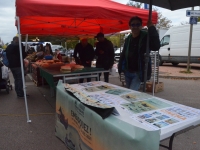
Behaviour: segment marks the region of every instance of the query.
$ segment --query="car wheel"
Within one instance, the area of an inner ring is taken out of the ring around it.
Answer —
[[[180,63],[172,63],[173,66],[176,66]]]
[[[159,66],[162,66],[163,64],[162,58],[159,54]]]
[[[7,94],[9,94],[9,87],[7,85],[6,90]]]

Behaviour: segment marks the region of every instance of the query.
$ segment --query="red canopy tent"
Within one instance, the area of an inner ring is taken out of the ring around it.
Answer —
[[[107,0],[57,0],[53,1],[49,0],[16,0],[16,27],[17,25],[19,35],[23,34],[36,35],[46,35],[44,36],[52,35],[68,37],[94,36],[97,33],[101,31],[105,34],[118,32],[120,31],[129,29],[128,23],[129,19],[133,16],[138,16],[142,18],[143,22],[143,26],[145,26],[147,22],[148,18],[148,10],[141,9],[135,8]],[[25,101],[27,118],[27,122],[32,122],[29,119],[27,100],[25,95]],[[155,23],[157,22],[157,13],[153,11],[152,16],[152,22]],[[26,95],[25,82],[24,76],[22,76],[24,90],[24,94]],[[20,49],[21,65],[23,64],[22,59],[21,49],[21,44],[20,44]],[[19,44],[21,41],[21,36],[19,36]],[[24,72],[22,68],[22,75]]]
[[[55,35],[68,37],[73,36],[82,36],[84,35],[93,36],[97,34],[95,33],[102,32],[105,34],[109,33],[113,33],[129,29],[128,24],[129,19],[133,16],[140,16],[143,20],[143,26],[145,26],[148,19],[148,10],[141,9],[121,4],[108,0],[58,0],[54,1],[44,0],[16,0],[16,14],[20,19],[20,26],[21,34],[38,35]],[[152,22],[155,23],[157,22],[157,13],[153,11],[152,18]]]

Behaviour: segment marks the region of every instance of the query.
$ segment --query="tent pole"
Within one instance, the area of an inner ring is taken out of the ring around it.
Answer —
[[[25,52],[29,51],[28,50],[28,43],[27,45],[28,39],[28,34],[26,34],[25,47]]]
[[[156,57],[157,53],[155,51],[154,56],[154,72],[153,76],[154,74],[153,79],[153,91],[152,89],[153,93],[153,97],[155,93],[155,86],[156,78],[155,80],[156,68],[156,64],[157,66],[156,60],[157,58]]]
[[[147,38],[146,51],[144,58],[145,58],[145,62],[144,73],[144,81],[143,88],[143,92],[146,92],[146,88],[147,74],[148,67],[149,57],[150,56],[149,53],[149,34],[147,34]],[[152,17],[152,6],[153,0],[150,0],[149,7],[149,16],[148,21],[151,21]]]
[[[22,76],[23,88],[24,92],[25,104],[26,109],[27,121],[28,123],[32,121],[29,119],[28,107],[27,102],[26,89],[25,84],[24,73],[23,64],[22,49],[21,40],[20,25],[20,21],[18,16],[16,16],[17,21],[18,25],[17,27],[18,29],[19,41],[20,55],[21,68]]]

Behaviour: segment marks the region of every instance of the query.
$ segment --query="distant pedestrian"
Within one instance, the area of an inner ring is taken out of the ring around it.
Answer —
[[[60,50],[56,49],[55,50],[54,58],[60,60],[58,61],[62,61],[62,55],[60,54]]]
[[[108,40],[104,37],[104,34],[100,32],[101,33],[99,33],[94,37],[97,38],[98,42],[97,41],[96,46],[95,55],[97,56],[96,67],[99,68],[105,68],[103,69],[107,70],[111,69],[114,63],[114,50],[112,42]],[[104,73],[104,80],[105,82],[109,82],[109,72],[105,72],[107,73]],[[101,72],[99,75],[99,79],[100,81]]]
[[[145,57],[146,49],[147,37],[147,33],[146,31],[142,31],[142,19],[137,16],[131,18],[129,22],[129,26],[132,32],[125,40],[125,42],[122,53],[121,54],[118,66],[118,71],[120,75],[122,71],[125,75],[125,79],[127,88],[134,90],[139,90],[141,82],[143,82],[144,77]],[[159,35],[151,21],[150,20],[147,24],[148,28],[149,40],[149,49],[148,53],[150,53],[150,50],[156,51],[159,50],[160,46]],[[147,74],[147,79],[150,79],[151,75],[151,61],[149,58]]]
[[[53,52],[50,44],[48,43],[46,43],[44,54],[44,56],[53,56]]]
[[[39,44],[37,47],[36,60],[39,60],[44,58],[44,50],[45,52],[43,45],[44,44]]]
[[[44,49],[43,44],[39,44],[37,47],[37,52],[44,52]]]
[[[15,90],[16,93],[18,98],[24,98],[24,92],[23,87],[22,76],[21,67],[24,68],[24,66],[21,66],[20,52],[19,47],[19,40],[17,36],[16,35],[13,39],[13,40],[12,44],[8,45],[8,46],[5,51],[6,51],[6,55],[9,62],[9,67],[12,73],[14,78]],[[24,61],[24,58],[28,55],[25,52],[25,48],[22,43],[22,54],[23,60],[21,61]]]

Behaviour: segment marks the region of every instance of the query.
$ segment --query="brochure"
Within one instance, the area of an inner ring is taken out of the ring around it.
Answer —
[[[159,100],[155,98],[150,98],[152,99],[149,99],[145,101],[140,101],[128,103],[122,104],[121,105],[133,113],[140,113],[153,110],[159,109],[167,107],[170,107],[171,105]]]

